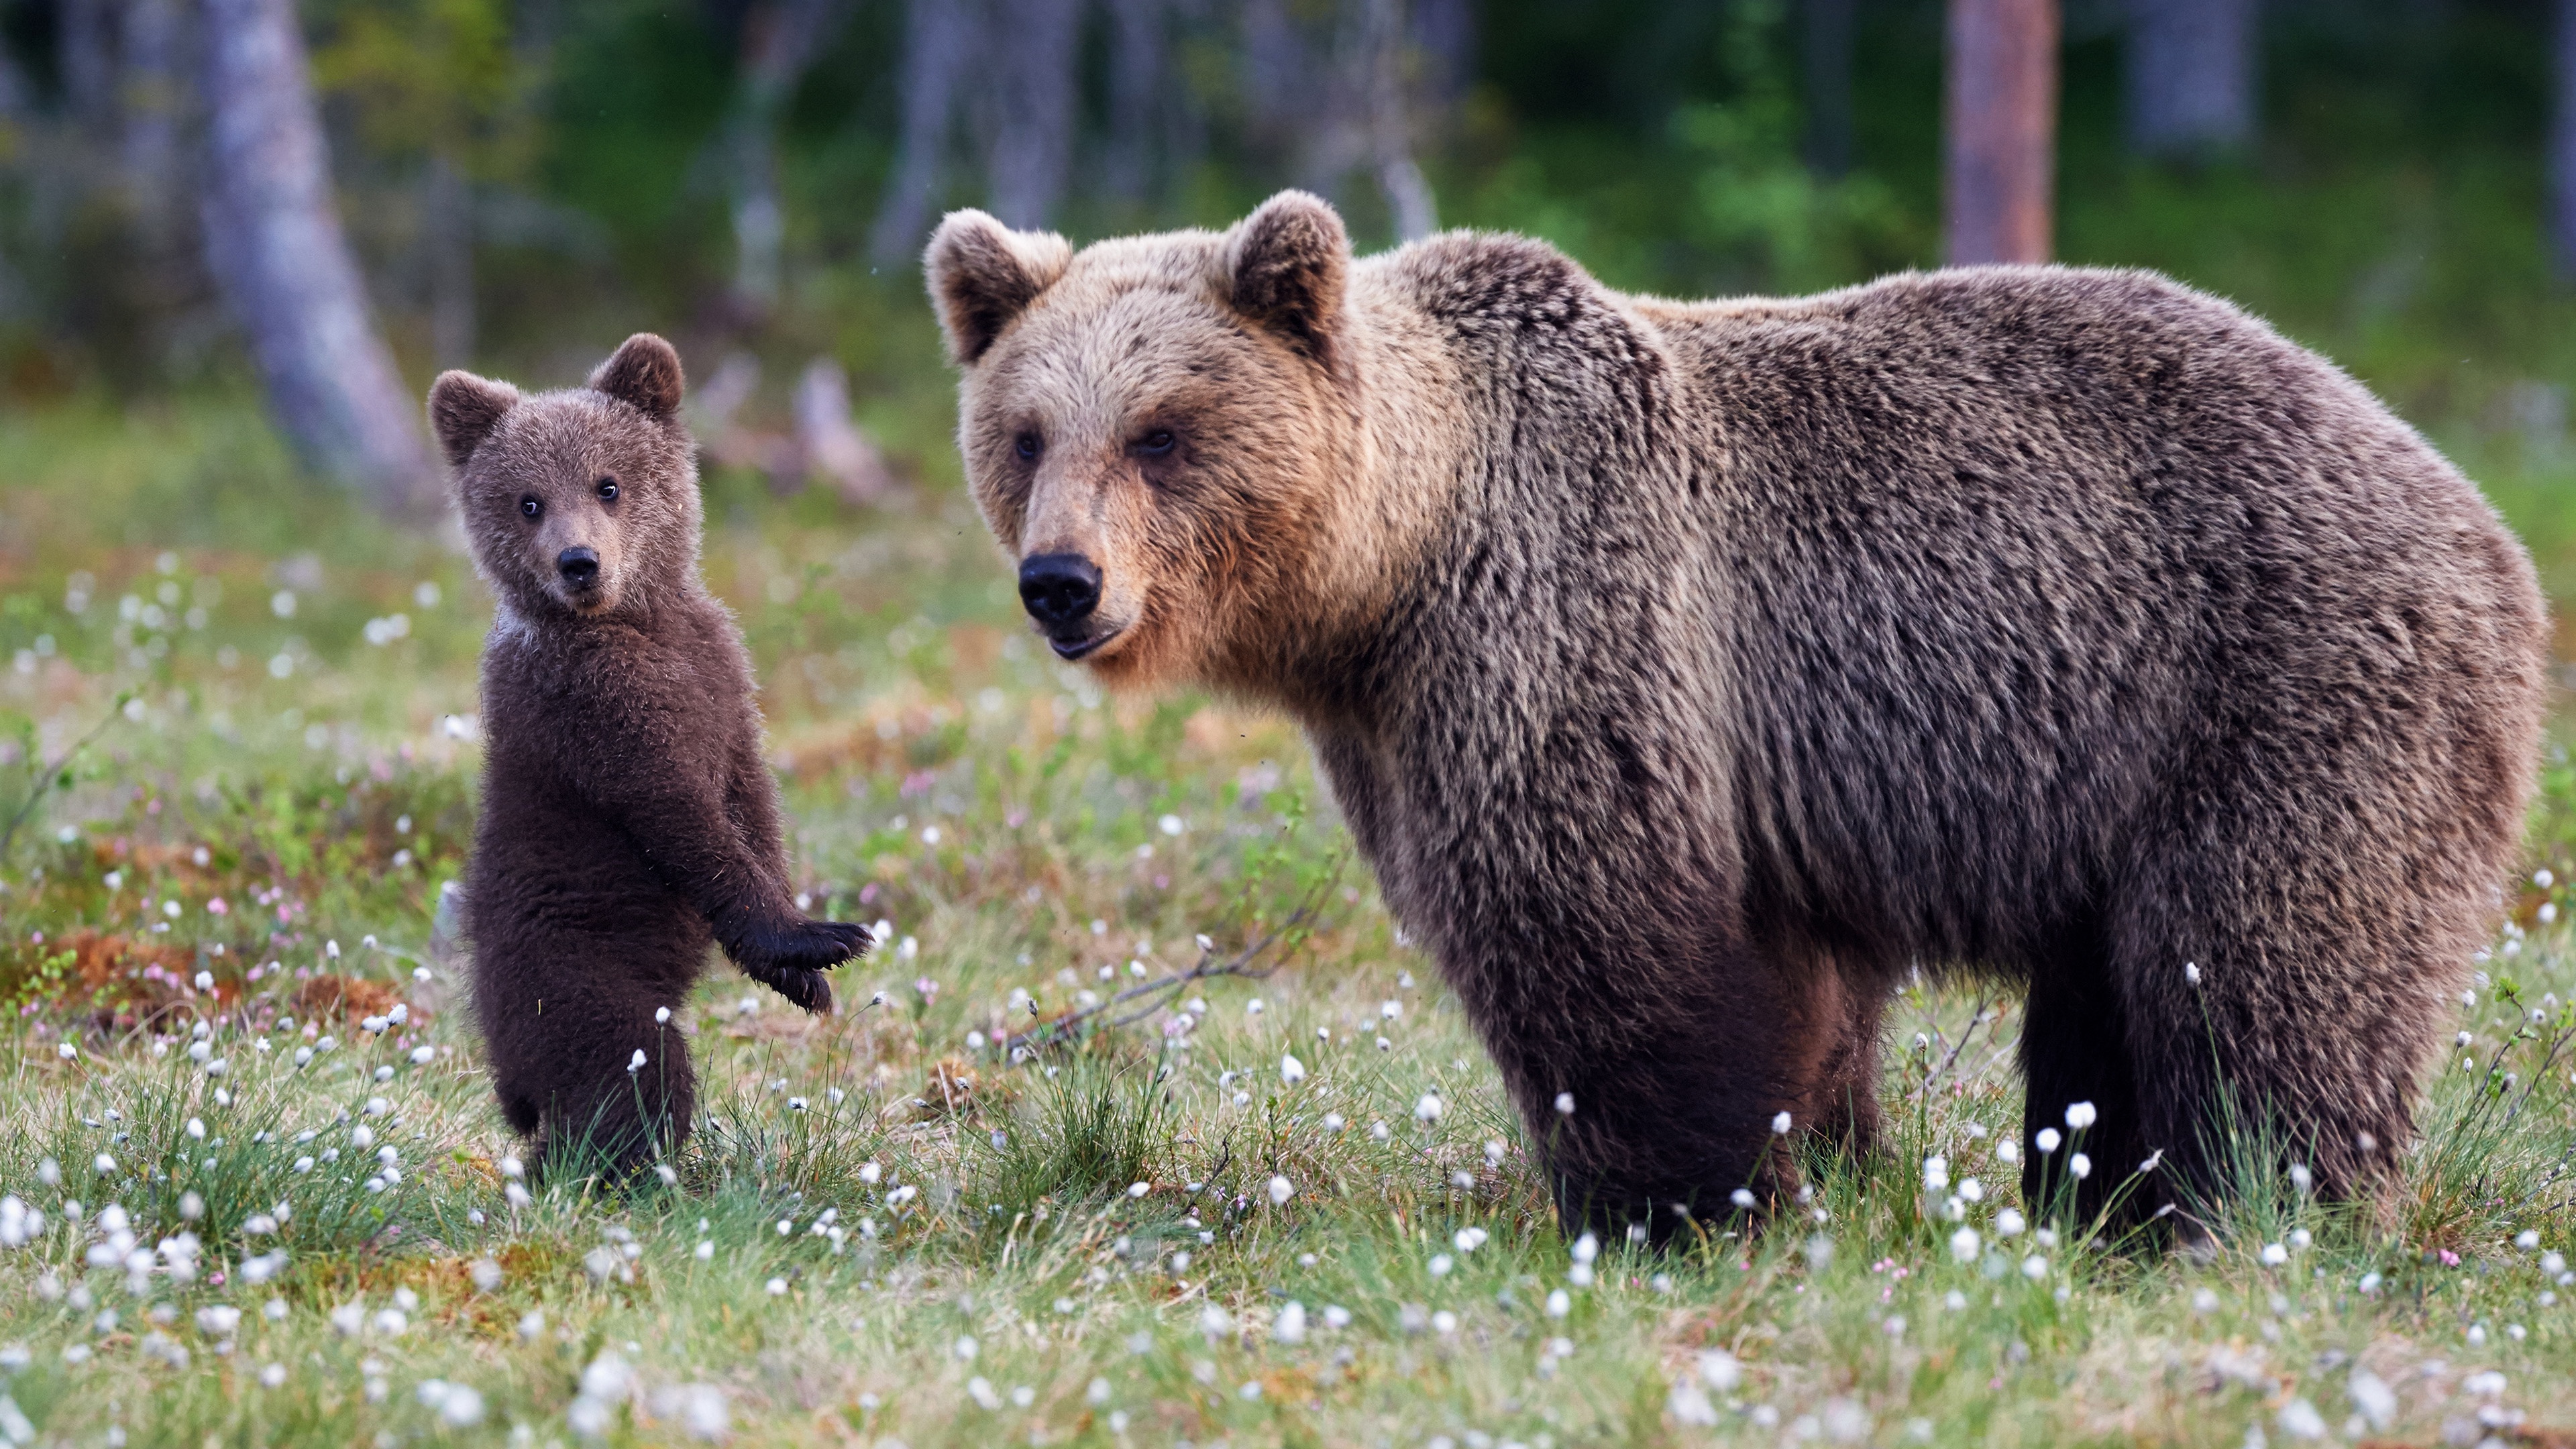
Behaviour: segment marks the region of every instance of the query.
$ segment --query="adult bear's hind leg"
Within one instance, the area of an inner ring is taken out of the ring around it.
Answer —
[[[2113,980],[2110,955],[2097,928],[2068,931],[2034,966],[2020,1045],[2025,1081],[2022,1187],[2024,1205],[2034,1218],[2062,1217],[2079,1227],[2091,1224],[2118,1195],[2121,1221],[2133,1221],[2154,1209],[2145,1185],[2127,1183],[2146,1156],[2137,1080],[2132,1066],[2129,1024]],[[2053,1150],[2042,1150],[2043,1133],[2055,1132]]]

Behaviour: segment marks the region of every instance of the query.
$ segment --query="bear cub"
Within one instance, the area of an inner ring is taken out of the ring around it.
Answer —
[[[498,601],[481,666],[486,758],[480,816],[466,880],[466,921],[474,955],[473,1000],[503,1115],[515,1132],[534,1136],[537,1173],[586,1160],[622,1178],[678,1146],[690,1126],[695,1084],[683,1036],[672,1020],[717,944],[747,973],[808,1012],[827,1013],[833,1000],[823,973],[873,944],[860,925],[809,920],[793,901],[776,787],[764,761],[751,666],[732,618],[699,581],[701,509],[692,442],[678,415],[684,380],[677,352],[658,336],[636,334],[577,388],[525,396],[509,385],[453,370],[435,380],[428,405],[476,565]]]

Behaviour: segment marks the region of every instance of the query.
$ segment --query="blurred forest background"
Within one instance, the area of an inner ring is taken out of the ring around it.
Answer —
[[[1503,227],[1551,238],[1616,286],[1683,294],[1815,289],[1944,260],[1944,58],[1967,19],[2039,37],[2056,26],[2054,253],[2065,261],[2152,266],[2238,300],[2354,369],[2479,473],[2560,574],[2576,344],[2576,4],[2535,0],[2068,0],[1701,0],[595,0],[0,0],[0,409],[133,418],[154,408],[263,397],[311,472],[355,483],[399,512],[435,505],[416,398],[433,370],[451,365],[559,384],[636,328],[668,333],[691,360],[710,457],[789,492],[822,480],[853,500],[951,477],[948,397],[915,258],[939,212],[966,203],[1083,239],[1150,227],[1224,224],[1277,186],[1307,185],[1339,203],[1365,247],[1448,226]]]

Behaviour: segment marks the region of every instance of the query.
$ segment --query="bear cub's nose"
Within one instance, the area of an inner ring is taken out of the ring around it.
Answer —
[[[1096,566],[1079,554],[1052,554],[1032,557],[1022,564],[1019,574],[1019,591],[1029,615],[1050,630],[1076,624],[1091,615],[1099,600],[1101,574]]]
[[[568,585],[578,588],[587,588],[596,582],[599,572],[599,560],[596,551],[588,547],[577,546],[562,550],[557,559],[559,572]]]

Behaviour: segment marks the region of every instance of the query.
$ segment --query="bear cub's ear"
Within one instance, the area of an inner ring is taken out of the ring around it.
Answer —
[[[449,370],[435,379],[428,401],[433,431],[450,466],[461,470],[478,445],[496,428],[505,414],[521,400],[518,390],[510,384],[486,379],[461,370]]]
[[[1044,232],[1014,232],[981,210],[968,209],[950,213],[935,232],[924,257],[929,286],[955,364],[972,365],[987,351],[1003,330],[1066,272],[1072,257],[1071,245],[1060,235]]]
[[[1329,372],[1337,368],[1351,248],[1347,232],[1335,209],[1320,198],[1301,190],[1280,191],[1232,230],[1226,238],[1225,264],[1234,308],[1270,328]]]
[[[589,377],[587,387],[633,405],[656,420],[667,420],[677,414],[683,395],[684,379],[681,363],[675,349],[665,340],[651,333],[636,333]]]

